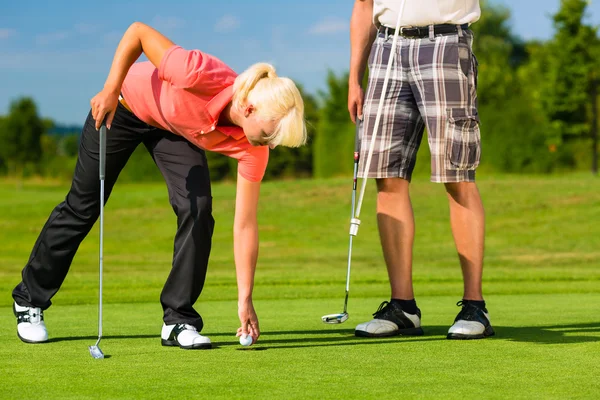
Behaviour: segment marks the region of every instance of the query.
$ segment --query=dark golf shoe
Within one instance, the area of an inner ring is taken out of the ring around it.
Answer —
[[[416,336],[424,335],[420,321],[421,317],[421,313],[418,308],[416,314],[410,314],[405,312],[396,304],[385,301],[380,304],[377,311],[373,315],[375,319],[358,325],[355,329],[355,335],[362,337],[386,337],[399,335]]]
[[[463,300],[458,302],[457,305],[462,307],[461,311],[458,314],[453,325],[449,330],[447,337],[449,339],[481,339],[489,336],[493,336],[495,333],[491,325],[490,319],[487,310],[467,301]]]

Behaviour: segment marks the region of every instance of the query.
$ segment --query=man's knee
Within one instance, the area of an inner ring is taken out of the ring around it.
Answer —
[[[459,203],[463,203],[473,196],[479,196],[478,189],[475,182],[450,182],[444,184],[446,191],[455,201]]]
[[[408,191],[409,181],[402,178],[377,178],[376,181],[377,189],[379,193],[402,193]]]

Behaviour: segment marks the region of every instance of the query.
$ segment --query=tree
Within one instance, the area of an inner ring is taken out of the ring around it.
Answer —
[[[491,5],[486,1],[482,1],[482,18],[472,26],[474,33],[474,52],[479,62],[478,95],[482,134],[482,164],[499,171],[508,172],[549,172],[552,168],[552,156],[549,152],[545,142],[545,120],[542,113],[538,112],[532,99],[533,92],[536,88],[537,77],[528,70],[527,79],[521,79],[526,76],[520,71],[531,64],[530,46],[512,33],[510,25],[511,12],[505,7]]]
[[[556,31],[554,38],[548,43],[548,50],[552,56],[548,57],[541,97],[543,107],[552,125],[552,137],[559,143],[569,137],[586,135],[589,131],[590,111],[592,84],[597,61],[594,56],[599,44],[596,34],[596,29],[583,23],[586,14],[587,0],[561,0],[561,8],[553,18]]]
[[[528,60],[525,44],[517,37],[512,34],[509,23],[511,15],[507,8],[500,6],[490,5],[488,1],[482,1],[482,13],[480,19],[472,25],[474,36],[473,48],[479,63],[479,69],[478,92],[483,95],[479,98],[481,106],[499,102],[504,103],[511,94],[516,83],[514,70]]]
[[[319,113],[318,135],[315,142],[314,153],[314,177],[328,177],[345,174],[351,175],[353,166],[354,137],[355,127],[348,114],[348,72],[339,77],[330,71],[327,78],[328,91],[319,93],[322,99],[322,106]]]
[[[32,162],[36,163],[40,160],[42,151],[40,140],[45,131],[44,123],[37,114],[37,107],[32,99],[25,97],[11,103],[9,114],[5,120],[0,135],[0,156],[14,172],[18,178],[22,177],[24,168],[27,163]]]
[[[5,126],[5,122],[6,118],[2,116],[0,116],[0,139],[4,134]],[[0,173],[5,173],[6,165],[6,164],[3,158],[2,152],[0,150]],[[0,140],[0,146],[1,144],[1,138]]]
[[[598,157],[598,116],[599,112],[598,107],[598,97],[599,93],[598,89],[600,82],[598,77],[594,74],[591,91],[591,125],[590,129],[591,145],[591,154],[592,158],[591,163],[591,170],[594,175],[598,175]]]

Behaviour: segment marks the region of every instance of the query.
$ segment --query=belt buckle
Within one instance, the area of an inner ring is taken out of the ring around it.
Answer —
[[[419,30],[415,27],[410,26],[406,27],[401,27],[400,30],[400,35],[406,38],[413,38],[418,37],[417,32],[415,32],[412,34],[405,33],[405,31],[412,30],[412,31]]]

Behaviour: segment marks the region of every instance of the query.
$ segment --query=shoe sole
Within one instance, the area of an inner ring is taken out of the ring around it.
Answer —
[[[17,335],[21,341],[30,344],[38,344],[47,343],[48,341],[47,339],[43,341],[34,341],[28,340],[22,337],[21,337],[19,333],[17,333]]]
[[[455,333],[450,333],[447,335],[447,339],[456,340],[466,340],[483,339],[487,337],[490,337],[495,335],[495,333],[492,327],[488,326],[484,331],[482,334],[471,335]]]
[[[380,334],[368,333],[370,332],[355,330],[355,336],[360,337],[370,337],[374,338],[381,337],[406,336],[422,336],[424,333],[423,329],[421,327],[417,328],[413,328],[403,329],[395,331]]]
[[[167,347],[178,347],[182,349],[189,350],[210,349],[212,348],[212,344],[210,343],[195,344],[190,346],[184,346],[180,345],[177,341],[173,340],[169,340],[161,339],[161,345]]]

